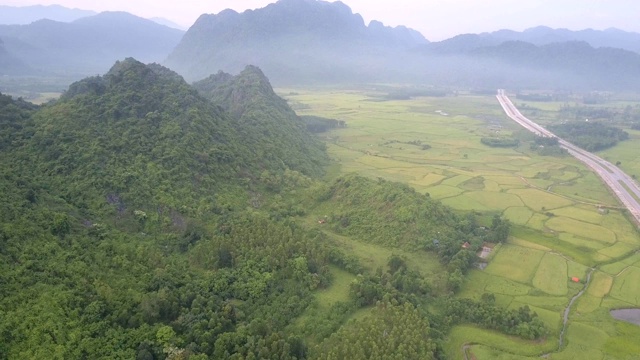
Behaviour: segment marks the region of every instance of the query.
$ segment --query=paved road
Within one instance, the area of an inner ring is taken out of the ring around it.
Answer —
[[[592,169],[605,183],[613,192],[627,209],[640,226],[640,189],[634,180],[616,166],[605,160],[570,143],[562,139],[558,138],[559,145],[568,150],[569,153]],[[553,133],[523,116],[517,109],[505,94],[503,89],[498,90],[497,99],[504,110],[509,117],[528,130],[540,136],[551,137],[556,137]]]

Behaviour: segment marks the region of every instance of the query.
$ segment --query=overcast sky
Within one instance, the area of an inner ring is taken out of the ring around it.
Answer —
[[[374,19],[393,26],[404,25],[418,30],[428,39],[434,41],[442,40],[463,33],[493,31],[506,28],[519,31],[539,25],[576,30],[588,28],[603,29],[614,27],[629,31],[640,32],[640,0],[342,0],[356,13],[360,13],[367,23]],[[142,17],[163,17],[186,27],[190,26],[201,13],[217,13],[227,8],[241,11],[263,7],[276,0],[79,0],[0,0],[0,5],[22,6],[40,4],[46,5],[59,4],[68,7],[98,11],[126,11]]]

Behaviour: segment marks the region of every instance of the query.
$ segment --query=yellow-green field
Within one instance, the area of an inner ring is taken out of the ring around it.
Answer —
[[[485,270],[472,270],[458,296],[478,298],[485,292],[495,293],[497,304],[508,307],[528,306],[535,310],[552,332],[544,341],[530,342],[469,326],[457,326],[450,335],[445,349],[450,359],[463,359],[463,349],[474,359],[514,359],[537,358],[548,353],[550,359],[640,359],[640,327],[614,320],[609,314],[609,309],[640,306],[640,240],[636,227],[627,219],[616,200],[597,177],[572,157],[539,156],[525,143],[515,148],[495,148],[482,145],[481,137],[497,135],[509,136],[522,130],[505,116],[494,97],[466,95],[396,101],[379,101],[379,93],[373,90],[281,90],[290,103],[303,104],[297,112],[302,115],[315,115],[347,121],[347,127],[319,135],[326,141],[330,156],[339,166],[329,171],[330,177],[355,172],[366,176],[403,182],[460,211],[476,211],[503,215],[514,224],[510,241],[495,252]],[[640,176],[640,153],[631,140],[600,154],[611,161],[621,161],[623,169]],[[336,239],[344,248],[355,250],[365,265],[372,268],[383,265],[391,250],[343,239]],[[596,268],[585,292],[572,306],[563,347],[558,350],[558,338],[562,325],[562,315],[571,298],[585,286],[586,275],[590,268]],[[423,265],[409,254],[404,254],[425,276],[436,274],[437,261],[431,260]],[[561,107],[563,103],[534,103],[547,116]],[[416,141],[430,145],[428,149],[413,145]],[[631,132],[632,139],[640,140],[640,132]],[[334,285],[344,293],[344,283]],[[571,282],[571,277],[579,277],[579,283]]]

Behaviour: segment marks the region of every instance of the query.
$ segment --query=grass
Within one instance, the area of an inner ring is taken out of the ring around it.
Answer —
[[[512,296],[525,295],[529,294],[530,288],[529,286],[521,284],[521,283],[504,278],[496,276],[489,282],[485,288],[486,292],[497,294],[508,295]]]
[[[598,212],[596,207],[592,206],[572,206],[574,207],[569,207],[552,210],[556,216],[560,216],[589,223],[591,224],[600,225],[603,221],[606,216]]]
[[[516,224],[522,225],[526,225],[533,216],[533,212],[529,208],[525,207],[509,207],[503,212],[503,216],[510,221]]]
[[[481,345],[475,345],[470,348],[469,351],[471,358],[480,359],[510,360],[520,360],[529,359],[529,357],[512,354],[505,353],[487,346]]]
[[[498,193],[486,191],[470,191],[456,197],[444,199],[443,202],[445,204],[461,210],[476,210],[480,209],[488,211],[502,210],[509,207],[515,207],[522,206],[523,204],[518,197],[507,193]]]
[[[351,283],[355,280],[356,276],[334,266],[330,266],[330,271],[333,277],[333,280],[329,288],[317,290],[314,295],[321,309],[327,309],[336,302],[345,302],[349,300],[349,288]]]
[[[620,242],[618,242],[612,246],[602,249],[597,252],[611,258],[619,258],[636,250],[637,248],[636,246]]]
[[[603,298],[604,296],[608,295],[611,289],[613,282],[613,277],[609,275],[599,271],[592,274],[592,281],[587,291],[589,295],[599,298]]]
[[[495,256],[485,270],[486,273],[501,276],[523,283],[529,284],[533,277],[540,262],[544,255],[544,251],[527,248],[521,246],[505,244]]]
[[[538,356],[543,353],[551,351],[557,347],[557,340],[548,338],[545,342],[528,341],[513,337],[508,337],[496,332],[469,326],[458,326],[452,330],[447,342],[443,345],[448,359],[460,359],[463,345],[468,343],[484,345],[494,350],[508,355],[525,356]],[[474,339],[470,343],[469,339]]]
[[[546,226],[551,229],[558,232],[563,232],[573,234],[582,237],[596,240],[612,244],[616,242],[616,235],[613,231],[598,225],[596,225],[574,219],[562,217],[553,217],[546,222]]]
[[[590,294],[583,294],[578,301],[576,309],[577,314],[581,315],[595,311],[600,308],[602,302],[602,298],[589,295]]]
[[[571,200],[537,189],[528,188],[530,189],[515,189],[509,190],[509,193],[513,194],[519,197],[525,205],[535,211],[542,211],[569,206],[573,204]]]
[[[533,285],[544,292],[551,295],[563,295],[567,294],[567,284],[568,280],[567,265],[567,261],[558,255],[547,253],[542,259],[533,280]]]
[[[622,322],[616,322],[616,333],[606,341],[603,348],[606,353],[613,357],[621,359],[633,359],[633,358],[637,359],[640,352],[640,342],[636,341],[640,338],[640,327]]]
[[[610,295],[612,297],[626,302],[633,306],[640,306],[640,268],[632,266],[616,277],[613,284]]]

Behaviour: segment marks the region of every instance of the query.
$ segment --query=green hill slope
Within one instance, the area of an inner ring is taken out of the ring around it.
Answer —
[[[221,72],[193,84],[200,93],[232,114],[245,142],[249,144],[254,158],[267,168],[283,169],[287,167],[301,172],[308,175],[318,175],[322,172],[321,166],[326,160],[324,145],[307,131],[306,126],[288,105],[285,100],[276,95],[269,82],[260,69],[254,66],[249,66],[236,76],[232,76]]]
[[[285,359],[293,359],[300,346],[300,340],[283,333],[283,328],[304,310],[311,300],[311,290],[329,282],[328,269],[329,249],[316,234],[292,225],[276,223],[263,214],[246,211],[250,191],[261,191],[260,174],[266,170],[277,175],[286,167],[271,168],[257,160],[241,132],[243,126],[222,108],[202,97],[180,77],[165,68],[128,59],[118,63],[105,75],[75,82],[58,102],[38,109],[23,102],[0,95],[1,172],[0,191],[0,358],[166,358],[170,353],[228,358],[233,354],[257,356],[266,351]]]

